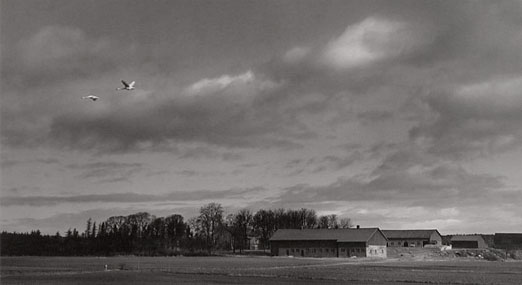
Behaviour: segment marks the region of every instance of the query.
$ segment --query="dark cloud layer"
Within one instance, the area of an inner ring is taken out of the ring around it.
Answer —
[[[470,81],[502,85],[502,74],[522,70],[514,59],[521,34],[516,28],[518,5],[508,2],[506,6],[472,2],[465,2],[454,5],[438,4],[418,4],[409,8],[421,15],[424,8],[431,8],[431,14],[422,23],[419,17],[397,11],[386,6],[391,16],[377,12],[358,22],[351,22],[342,34],[332,34],[329,40],[318,45],[297,47],[265,64],[255,67],[253,73],[224,75],[195,82],[189,95],[185,94],[181,86],[176,90],[146,90],[145,99],[119,105],[112,103],[104,110],[97,112],[57,112],[50,117],[50,124],[42,135],[54,145],[83,149],[134,150],[140,147],[158,147],[178,141],[196,141],[231,147],[298,147],[301,139],[314,137],[315,133],[300,121],[301,116],[335,111],[332,106],[340,107],[338,93],[347,92],[352,96],[363,96],[377,86],[411,84],[412,97],[420,84],[433,89],[427,97],[421,99],[439,119],[434,122],[421,120],[411,132],[414,139],[422,136],[437,138],[433,151],[446,152],[464,151],[481,132],[486,139],[480,147],[490,146],[515,130],[516,115],[507,114],[500,109],[496,115],[489,116],[486,123],[503,127],[482,127],[477,133],[470,121],[484,119],[480,104],[474,112],[466,101],[458,101],[455,81],[442,72],[461,74],[457,78],[463,82]],[[48,26],[15,44],[22,46],[12,66],[23,66],[25,74],[85,77],[81,72],[107,73],[103,66],[111,68],[128,56],[131,50],[119,48],[124,44],[101,38],[89,37],[80,29],[55,26]],[[393,113],[388,110],[369,109],[347,118],[367,124],[392,119]],[[6,143],[20,144],[36,134],[25,134],[17,127],[2,128]],[[407,75],[395,74],[400,66],[413,66],[424,74],[423,83],[408,82]],[[479,64],[478,58],[484,58],[491,63],[477,71],[469,69]],[[484,70],[500,74],[500,83],[494,78],[486,78]],[[515,135],[513,144],[519,145],[519,135]],[[15,115],[7,111],[8,121]],[[483,28],[487,31],[492,37],[485,37]],[[503,92],[489,88],[486,92]],[[347,109],[337,109],[340,114]]]
[[[178,201],[197,201],[205,199],[222,199],[224,196],[230,199],[237,198],[244,198],[252,194],[260,193],[266,189],[259,187],[255,187],[246,189],[236,189],[209,191],[203,191],[205,190],[186,192],[175,192],[164,194],[150,194],[128,193],[100,194],[94,194],[70,196],[38,196],[16,197],[3,197],[0,202],[3,207],[22,205],[37,206],[52,206],[67,203],[130,203]]]

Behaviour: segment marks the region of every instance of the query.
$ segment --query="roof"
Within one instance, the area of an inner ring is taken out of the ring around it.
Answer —
[[[377,228],[361,228],[357,229],[280,229],[275,232],[270,241],[284,241],[307,240],[334,240],[340,242],[366,242],[377,232],[383,233]]]
[[[482,236],[480,235],[454,235],[453,237],[452,235],[451,241],[473,241],[484,240]]]
[[[518,238],[522,237],[522,233],[495,233],[495,236],[504,237],[511,237]]]
[[[437,232],[440,235],[436,229],[429,229],[425,230],[381,230],[388,239],[401,239],[422,238],[427,238],[429,239],[433,233],[433,232]]]

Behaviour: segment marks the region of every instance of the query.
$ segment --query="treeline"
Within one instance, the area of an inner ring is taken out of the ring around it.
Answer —
[[[38,230],[27,233],[12,233],[4,232],[0,234],[1,255],[35,255],[58,256],[99,255],[107,256],[132,254],[153,256],[158,255],[209,255],[218,250],[238,252],[251,248],[255,243],[258,249],[265,250],[269,248],[269,240],[277,229],[343,228],[351,228],[352,224],[349,218],[339,219],[336,215],[318,216],[314,210],[302,208],[298,210],[286,209],[266,210],[262,209],[254,213],[247,209],[243,209],[234,214],[224,215],[223,207],[216,203],[210,203],[200,208],[200,214],[185,221],[183,216],[176,214],[165,217],[157,217],[146,212],[142,212],[126,216],[113,216],[102,222],[98,223],[89,218],[84,231],[80,232],[76,228],[67,230],[63,236],[59,232],[54,235],[43,235]]]

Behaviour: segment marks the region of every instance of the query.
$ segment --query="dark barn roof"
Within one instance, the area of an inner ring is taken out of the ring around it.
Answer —
[[[377,232],[383,233],[377,228],[360,228],[358,229],[288,229],[280,229],[275,232],[270,241],[280,241],[313,240],[334,240],[340,242],[366,242]]]
[[[433,232],[437,232],[440,235],[436,229],[429,229],[427,230],[382,230],[387,239],[409,239],[420,238],[424,239],[425,238],[429,239],[433,233]]]
[[[482,236],[480,235],[454,235],[453,237],[452,235],[451,241],[475,241],[484,240]]]

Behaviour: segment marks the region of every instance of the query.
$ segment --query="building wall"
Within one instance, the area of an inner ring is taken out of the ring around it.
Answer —
[[[338,257],[342,258],[357,257],[374,257],[387,258],[386,240],[380,242],[385,245],[369,245],[367,246],[365,242],[341,242],[337,243],[336,241],[271,241],[271,254],[275,256],[285,256],[308,257]]]
[[[422,247],[426,244],[429,243],[429,239],[395,239],[389,238],[388,241],[388,246],[393,247]]]
[[[424,245],[429,244],[442,245],[442,237],[437,231],[433,231],[433,232],[429,238],[388,238],[388,246],[391,247],[424,247]]]
[[[277,256],[291,256],[314,257],[338,257],[338,247],[337,243],[334,239],[333,241],[271,241],[271,254]]]
[[[433,231],[433,232],[430,237],[429,243],[437,245],[442,245],[442,237],[437,231]]]
[[[339,257],[345,258],[354,257],[367,257],[366,244],[365,242],[340,242],[338,243],[339,253]]]
[[[369,257],[373,257],[386,258],[387,256],[387,250],[386,245],[382,246],[383,245],[369,245],[366,249],[366,256]]]

